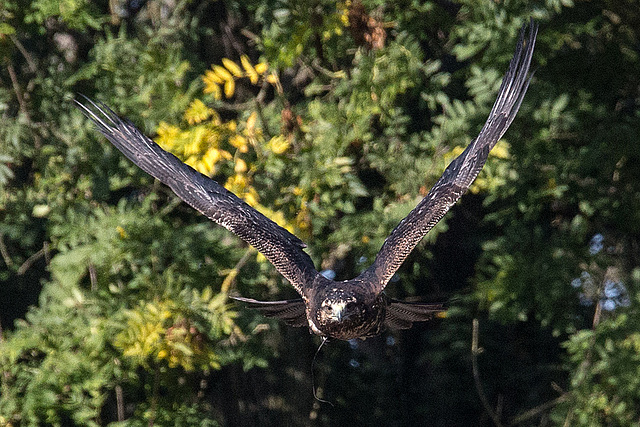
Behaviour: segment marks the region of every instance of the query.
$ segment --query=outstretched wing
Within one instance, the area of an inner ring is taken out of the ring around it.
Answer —
[[[386,309],[385,318],[385,325],[392,329],[408,329],[412,327],[413,322],[424,321],[429,320],[436,315],[445,311],[443,304],[433,303],[411,302],[401,301],[390,299],[389,304]]]
[[[85,97],[86,103],[75,102],[84,115],[93,121],[100,132],[120,151],[143,170],[170,187],[176,195],[209,218],[234,233],[262,253],[302,296],[305,284],[313,282],[313,278],[318,274],[311,259],[302,249],[307,246],[296,237],[251,207],[242,200],[211,179],[198,172],[181,161],[174,155],[163,150],[154,142],[139,131],[130,121],[121,118],[103,104],[94,102]]]
[[[503,135],[514,119],[528,87],[530,80],[529,69],[537,32],[537,25],[531,20],[528,38],[524,39],[526,26],[522,28],[516,51],[500,87],[499,93],[487,120],[476,139],[450,164],[428,194],[407,217],[403,219],[386,240],[371,267],[361,274],[365,279],[373,284],[375,294],[380,293],[406,258],[416,245],[441,219],[455,202],[465,193],[487,160],[489,152]]]
[[[285,321],[288,325],[296,327],[308,326],[308,321],[306,317],[306,308],[303,300],[301,299],[274,301],[260,301],[253,299],[241,297],[237,297],[231,296],[232,299],[245,303],[249,308],[259,310],[264,316],[269,317],[277,318]]]

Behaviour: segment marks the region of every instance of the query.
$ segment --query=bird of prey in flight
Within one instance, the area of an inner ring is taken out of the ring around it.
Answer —
[[[451,207],[468,189],[487,160],[490,151],[506,131],[514,119],[523,99],[531,79],[529,69],[537,33],[537,25],[532,20],[526,37],[526,25],[522,28],[516,50],[501,84],[497,98],[480,133],[461,154],[447,168],[428,194],[399,224],[385,241],[373,264],[356,278],[344,281],[334,281],[326,278],[317,271],[309,255],[303,250],[306,246],[301,240],[257,211],[213,180],[198,172],[161,148],[137,129],[130,121],[119,117],[105,105],[86,98],[83,102],[74,101],[83,113],[94,122],[98,130],[120,151],[143,170],[170,187],[180,198],[213,221],[226,228],[261,252],[293,286],[300,295],[299,299],[267,302],[238,297],[234,298],[262,312],[265,316],[278,318],[293,326],[308,326],[311,332],[323,337],[346,340],[378,335],[384,326],[400,329],[410,328],[413,322],[427,320],[443,309],[441,304],[434,304],[397,301],[384,294],[385,287],[409,254],[420,241],[442,218]]]

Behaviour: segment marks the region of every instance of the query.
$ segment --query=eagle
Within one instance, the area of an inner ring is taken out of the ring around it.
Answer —
[[[372,265],[354,279],[334,282],[317,271],[301,240],[260,213],[215,181],[188,166],[172,154],[163,150],[128,120],[120,117],[105,105],[85,97],[73,101],[81,111],[114,146],[144,171],[170,187],[177,196],[210,219],[227,229],[258,250],[295,289],[301,298],[281,301],[261,301],[240,297],[234,299],[260,311],[266,316],[281,319],[291,326],[308,326],[310,332],[325,338],[346,340],[376,336],[386,327],[394,329],[409,329],[415,321],[426,321],[443,310],[443,304],[399,301],[386,295],[384,289],[409,254],[427,233],[439,222],[452,206],[468,189],[487,160],[490,151],[506,131],[516,116],[532,77],[529,71],[538,28],[531,20],[527,37],[526,24],[522,27],[516,49],[500,87],[496,100],[480,133],[457,158],[452,161],[427,195],[398,225],[384,242]]]

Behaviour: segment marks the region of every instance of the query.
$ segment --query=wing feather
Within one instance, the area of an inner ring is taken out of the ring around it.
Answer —
[[[445,311],[443,304],[435,303],[409,302],[390,299],[387,307],[385,317],[385,324],[392,329],[407,329],[411,328],[414,322],[430,320],[434,316]]]
[[[446,169],[441,177],[427,195],[406,218],[402,220],[385,241],[372,266],[361,274],[364,279],[372,282],[375,294],[381,292],[406,258],[419,242],[442,218],[450,208],[468,189],[486,162],[489,152],[503,135],[514,119],[524,97],[532,76],[529,72],[538,26],[531,20],[528,38],[524,39],[526,26],[522,28],[516,50],[500,87],[499,93],[487,120],[479,134],[464,151]]]
[[[307,246],[295,236],[251,207],[238,197],[213,180],[195,170],[181,161],[174,155],[163,150],[153,141],[144,135],[129,121],[119,117],[102,103],[97,103],[85,97],[85,103],[75,102],[84,115],[93,121],[99,131],[121,152],[143,170],[170,187],[177,196],[210,219],[229,230],[261,252],[294,287],[302,295],[306,284],[311,284],[317,272],[310,257],[302,249]]]
[[[308,321],[306,317],[306,308],[303,300],[301,299],[274,301],[260,301],[253,299],[241,297],[237,297],[231,296],[232,299],[245,303],[249,308],[259,310],[264,316],[269,317],[277,318],[285,321],[288,325],[296,327],[308,326]]]

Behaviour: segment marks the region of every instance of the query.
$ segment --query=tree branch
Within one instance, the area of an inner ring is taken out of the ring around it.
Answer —
[[[37,71],[37,67],[35,61],[29,52],[25,48],[18,38],[13,35],[9,35],[10,39],[21,53],[27,62],[30,71],[35,74]]]
[[[234,281],[243,265],[246,263],[250,255],[254,254],[256,251],[253,247],[249,247],[241,258],[233,268],[227,274],[221,286],[221,292],[228,293],[229,290]]]
[[[42,248],[28,258],[19,268],[17,272],[18,275],[22,275],[26,273],[26,272],[32,265],[35,262],[40,258],[45,255],[45,253],[44,248]]]
[[[544,403],[525,412],[517,416],[512,419],[510,425],[517,425],[522,423],[532,418],[537,416],[541,413],[565,401],[569,398],[569,393],[565,393],[557,398],[548,402]]]
[[[477,357],[483,350],[478,345],[478,327],[479,323],[477,318],[473,318],[472,339],[472,366],[474,382],[476,390],[485,410],[497,427],[502,427],[502,424],[499,418],[490,405],[483,389],[480,377],[478,365]]]
[[[4,242],[3,236],[4,235],[0,234],[0,254],[1,254],[6,265],[9,267],[13,266],[13,261],[11,258],[6,246]]]

